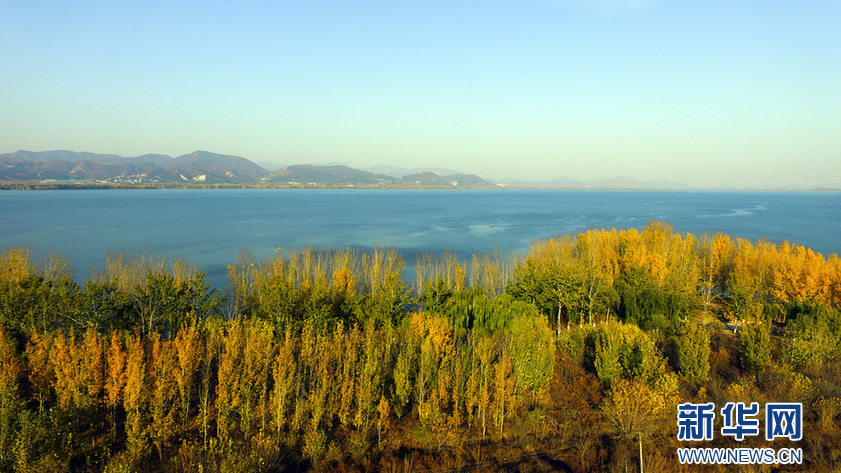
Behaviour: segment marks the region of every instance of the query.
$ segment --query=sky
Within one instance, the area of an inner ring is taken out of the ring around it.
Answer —
[[[583,181],[621,176],[652,181],[680,181],[694,186],[839,185],[841,177],[841,5],[838,0],[572,0],[238,1],[84,1],[4,0],[0,2],[0,152],[61,149],[135,156],[153,152],[177,156],[200,149],[281,164],[342,163],[359,169],[378,165],[449,168],[493,179],[547,180],[565,176]]]

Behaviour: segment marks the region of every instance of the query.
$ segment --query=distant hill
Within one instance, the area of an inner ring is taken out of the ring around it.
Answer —
[[[362,169],[371,172],[388,175],[394,177],[402,178],[406,176],[428,172],[441,176],[454,175],[460,174],[460,172],[455,170],[450,169],[430,167],[418,168],[411,168],[413,169],[383,165],[379,165]]]
[[[216,154],[204,151],[196,151],[196,152],[173,159],[166,167],[178,173],[178,177],[185,181],[199,181],[213,183],[242,183],[255,182],[268,176],[268,171],[262,167],[242,157]]]
[[[0,181],[114,184],[164,184],[169,185],[194,184],[268,185],[302,187],[391,187],[414,188],[472,188],[511,187],[586,189],[689,189],[687,184],[668,182],[652,182],[620,177],[583,182],[567,177],[544,181],[489,181],[478,176],[440,168],[419,168],[411,169],[380,165],[362,170],[339,164],[319,165],[303,164],[281,167],[269,164],[262,166],[242,157],[198,151],[174,158],[160,154],[149,154],[133,157],[62,150],[42,151],[38,152],[21,150],[13,153],[0,154]]]
[[[478,176],[458,173],[443,176],[434,172],[419,172],[403,177],[356,169],[343,165],[292,165],[271,171],[242,157],[198,151],[174,158],[165,155],[151,154],[133,157],[61,150],[35,152],[23,150],[0,155],[0,181],[10,181],[118,184],[265,184],[310,187],[444,187],[448,188],[489,187],[493,185]]]
[[[56,181],[131,184],[189,183],[230,184],[255,183],[268,177],[269,171],[242,157],[216,154],[204,151],[197,151],[177,158],[156,154],[148,154],[136,157],[123,157],[115,155],[58,150],[39,152],[21,151],[0,155],[0,181]]]
[[[285,167],[285,166],[286,165],[273,162],[263,161],[258,161],[256,164],[270,171],[277,171]]]
[[[295,165],[286,167],[271,174],[267,182],[301,186],[339,186],[372,187],[432,187],[441,188],[492,187],[491,183],[475,175],[458,174],[443,176],[430,172],[423,172],[400,177],[396,177],[384,174],[360,170],[340,165],[323,166],[303,165]]]
[[[323,166],[303,165],[292,165],[272,173],[268,181],[274,183],[282,183],[290,185],[313,186],[321,186],[325,185],[336,186],[389,186],[397,184],[397,179],[389,176],[360,170],[340,165]]]
[[[494,185],[476,175],[458,174],[443,176],[428,171],[409,175],[402,177],[401,181],[405,186],[422,187],[491,187]]]

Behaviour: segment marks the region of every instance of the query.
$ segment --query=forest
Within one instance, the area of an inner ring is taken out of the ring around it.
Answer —
[[[684,447],[801,447],[802,465],[743,465],[744,471],[839,471],[841,463],[841,260],[791,243],[678,233],[665,222],[652,221],[642,230],[595,230],[533,242],[526,254],[476,254],[464,259],[452,252],[420,254],[407,281],[407,262],[394,248],[284,248],[258,259],[243,249],[228,269],[227,288],[213,288],[190,262],[147,255],[107,254],[104,265],[82,284],[73,281],[69,260],[54,254],[37,260],[32,249],[10,248],[0,253],[0,472],[51,472],[558,471],[732,471],[733,465],[681,465],[675,450]],[[762,435],[738,441],[718,434],[710,441],[678,441],[677,405],[684,403],[714,403],[719,409],[729,402],[802,402],[803,439],[766,441]]]

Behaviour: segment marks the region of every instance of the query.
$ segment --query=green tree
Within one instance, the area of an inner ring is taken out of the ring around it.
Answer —
[[[678,360],[680,376],[688,381],[700,384],[705,383],[708,378],[710,367],[709,361],[710,349],[710,336],[708,331],[704,327],[699,324],[690,322],[685,324],[677,337],[678,353]]]
[[[74,300],[79,289],[69,276],[59,271],[42,272],[36,267],[28,250],[13,247],[0,253],[0,324],[15,333],[21,333],[25,336],[30,336],[36,332],[44,333],[61,325],[70,310],[74,307]]]
[[[517,382],[517,392],[519,396],[529,395],[533,404],[544,394],[553,373],[555,346],[551,330],[544,319],[532,317],[521,317],[514,320],[510,328],[511,354],[513,369],[513,374]]]
[[[113,281],[95,282],[87,279],[84,291],[79,291],[73,303],[72,309],[67,311],[66,324],[83,330],[90,326],[99,331],[127,330],[132,328],[134,323],[131,302],[128,296],[120,290],[117,284]]]
[[[373,251],[364,259],[365,275],[362,285],[366,293],[360,299],[356,307],[355,313],[357,320],[363,323],[372,319],[380,326],[384,324],[399,325],[406,313],[407,307],[414,301],[410,290],[402,279],[406,264],[402,257],[395,249],[375,247]]]
[[[741,359],[742,368],[748,372],[756,372],[762,369],[771,359],[770,348],[770,334],[767,328],[760,325],[751,325],[744,326],[739,335]]]

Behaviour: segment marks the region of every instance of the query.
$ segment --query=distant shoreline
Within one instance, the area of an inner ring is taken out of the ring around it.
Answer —
[[[781,188],[667,188],[647,187],[563,187],[498,185],[494,186],[393,186],[318,184],[314,185],[254,184],[192,184],[170,183],[148,184],[91,183],[53,181],[32,182],[2,181],[0,185],[0,190],[107,190],[128,189],[139,190],[186,189],[305,189],[386,190],[546,190],[611,191],[651,191],[674,192],[825,192],[829,193],[841,192],[841,188],[805,188],[801,189]]]

